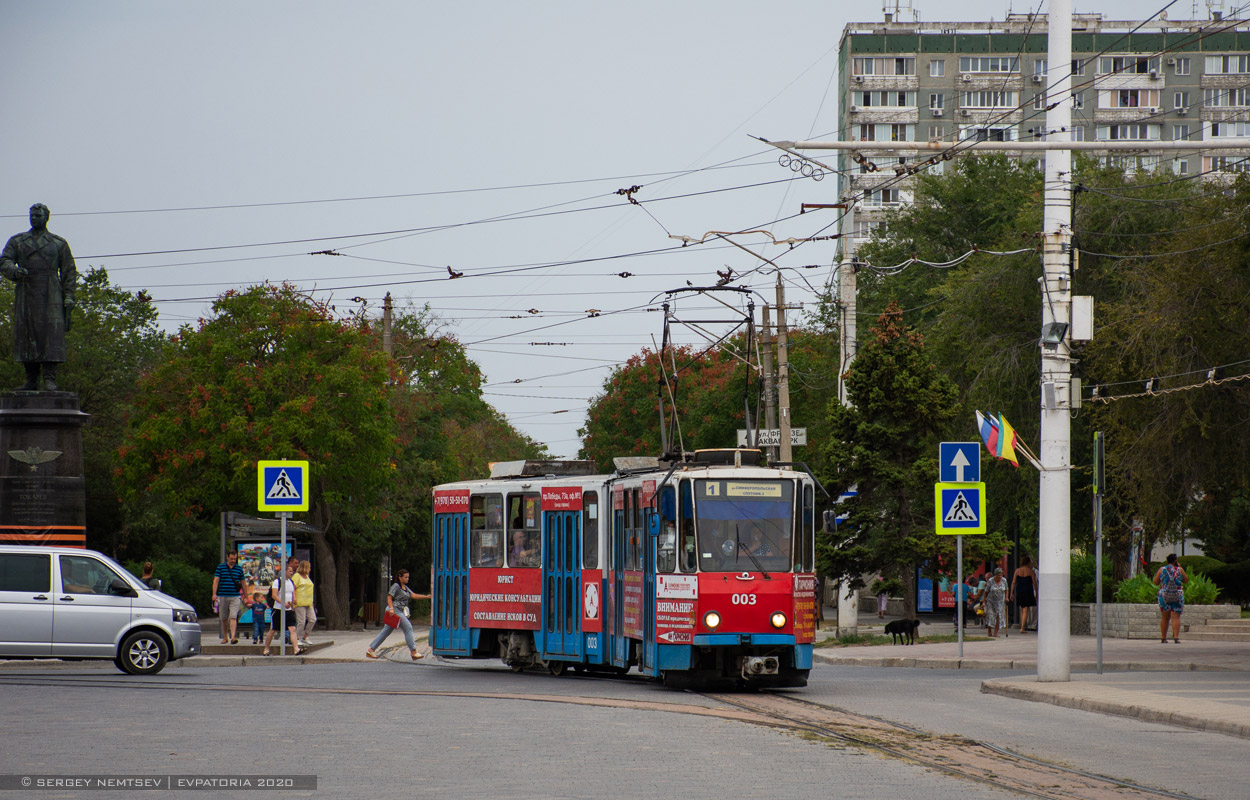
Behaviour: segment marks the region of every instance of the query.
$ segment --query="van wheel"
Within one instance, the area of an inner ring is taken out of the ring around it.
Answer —
[[[125,639],[115,663],[121,671],[134,675],[156,674],[162,670],[168,659],[168,647],[161,635],[148,631],[141,631],[132,634]]]

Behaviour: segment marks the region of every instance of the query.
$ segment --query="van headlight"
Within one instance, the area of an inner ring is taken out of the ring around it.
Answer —
[[[721,618],[718,612],[710,611],[705,614],[703,620],[705,625],[710,631],[715,629],[721,624]]]
[[[187,611],[175,609],[172,612],[173,622],[192,623],[197,622],[197,614],[193,611]]]
[[[781,612],[776,612],[771,615],[770,621],[773,627],[779,629],[784,628],[787,622],[787,618],[785,614]]]

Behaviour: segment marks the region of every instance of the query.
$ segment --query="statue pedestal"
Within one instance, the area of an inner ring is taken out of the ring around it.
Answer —
[[[69,392],[43,392],[18,391],[0,393],[0,542],[86,547],[86,510],[81,429],[91,417],[80,410],[77,395]]]

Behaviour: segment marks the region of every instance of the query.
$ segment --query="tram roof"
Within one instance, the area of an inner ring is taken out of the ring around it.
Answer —
[[[595,473],[595,464],[588,460],[517,460],[519,461],[495,462],[490,464],[490,479],[502,479],[526,477],[564,476],[587,476]]]

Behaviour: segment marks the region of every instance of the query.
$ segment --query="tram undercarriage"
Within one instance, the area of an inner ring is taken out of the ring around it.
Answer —
[[[810,669],[795,669],[792,648],[756,647],[740,647],[697,647],[692,654],[693,662],[689,670],[667,671],[661,675],[665,685],[678,689],[719,687],[782,688],[807,686]]]

